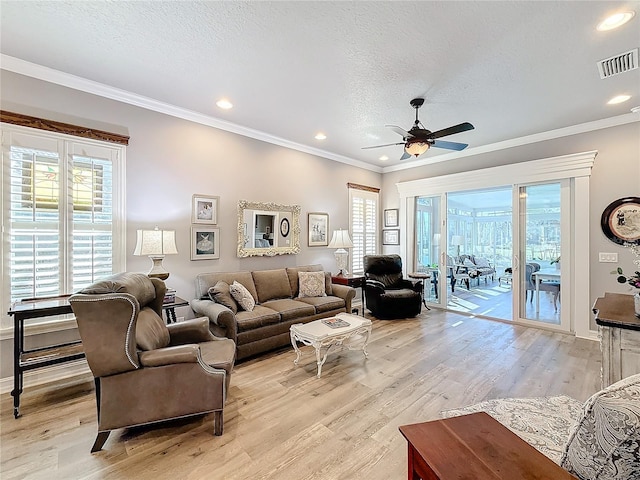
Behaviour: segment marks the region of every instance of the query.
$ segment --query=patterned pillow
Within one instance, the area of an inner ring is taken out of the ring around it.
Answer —
[[[253,297],[249,291],[243,285],[236,281],[234,281],[229,287],[229,291],[233,297],[244,310],[248,311],[252,311],[255,306],[255,301]]]
[[[299,297],[317,297],[326,296],[325,275],[324,271],[312,272],[304,272],[302,271],[298,273],[299,279]]]
[[[640,478],[640,373],[622,380],[598,392],[588,399],[573,431],[569,437],[566,449],[561,461],[561,466],[582,480],[628,480]]]
[[[215,286],[209,288],[208,292],[209,298],[213,301],[222,305],[230,309],[234,314],[237,313],[238,305],[232,296],[230,292],[230,288],[229,284],[223,281],[218,281]]]

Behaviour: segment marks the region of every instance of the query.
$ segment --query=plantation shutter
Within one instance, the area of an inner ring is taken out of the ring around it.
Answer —
[[[21,127],[7,127],[3,126],[3,165],[6,189],[3,193],[3,221],[7,232],[3,262],[3,289],[2,302],[5,313],[11,303],[26,298],[50,296],[72,293],[90,284],[99,278],[124,269],[124,256],[122,236],[124,220],[119,212],[123,206],[123,186],[116,182],[122,170],[123,147],[96,141],[76,141],[67,136],[50,133],[38,134]],[[3,316],[3,326],[8,326],[8,318]]]
[[[353,273],[362,274],[364,270],[363,261],[363,256],[376,254],[378,250],[378,245],[377,241],[378,235],[378,190],[367,187],[349,187],[350,208],[350,221],[352,241],[354,245],[351,256],[351,270]]]

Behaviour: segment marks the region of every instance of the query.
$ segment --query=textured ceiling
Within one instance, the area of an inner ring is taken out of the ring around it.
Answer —
[[[470,144],[470,149],[533,134],[628,114],[632,106],[640,105],[640,69],[601,81],[596,61],[640,46],[640,2],[593,1],[527,2],[457,1],[443,2],[331,2],[325,1],[285,2],[143,2],[50,2],[0,1],[1,53],[241,126],[282,140],[327,152],[326,157],[387,167],[399,164],[402,146],[365,150],[360,147],[402,141],[401,137],[383,125],[394,124],[409,130],[415,117],[408,101],[421,95],[427,99],[419,114],[422,122],[432,132],[468,120],[476,129],[444,139]],[[638,13],[630,23],[612,32],[597,32],[594,27],[605,15],[626,7]],[[622,92],[633,96],[631,101],[615,106],[606,105],[607,100]],[[223,95],[234,103],[234,109],[222,112],[214,103]],[[450,151],[433,148],[414,163],[431,159]],[[328,135],[324,142],[313,139],[318,130]],[[391,158],[380,162],[383,153]]]

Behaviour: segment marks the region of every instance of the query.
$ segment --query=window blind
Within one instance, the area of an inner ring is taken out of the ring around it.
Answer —
[[[8,127],[2,126],[3,162],[6,190],[3,194],[3,223],[7,229],[5,246],[7,254],[3,258],[3,306],[6,313],[11,303],[25,298],[51,296],[75,292],[99,278],[121,270],[124,265],[122,233],[123,219],[121,213],[124,191],[118,180],[122,170],[123,147],[92,141],[73,141],[60,134],[48,133],[40,135],[25,131],[22,127]],[[4,316],[3,326],[7,327],[10,320]]]
[[[372,191],[353,188],[349,188],[350,208],[350,224],[352,236],[352,241],[354,245],[351,257],[351,271],[354,273],[363,273],[364,269],[363,257],[366,255],[372,255],[377,253],[378,249],[378,193]]]

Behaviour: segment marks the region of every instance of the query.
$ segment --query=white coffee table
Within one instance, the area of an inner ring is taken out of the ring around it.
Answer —
[[[349,326],[333,328],[323,323],[323,319],[303,324],[295,324],[290,327],[291,341],[297,356],[293,363],[297,366],[302,354],[296,342],[315,347],[317,366],[317,377],[320,378],[322,366],[325,362],[330,349],[334,346],[344,346],[351,350],[361,349],[366,359],[367,355],[366,348],[370,336],[372,325],[369,319],[346,313],[341,313],[335,316],[347,322]],[[321,353],[323,348],[327,348],[323,357]]]

